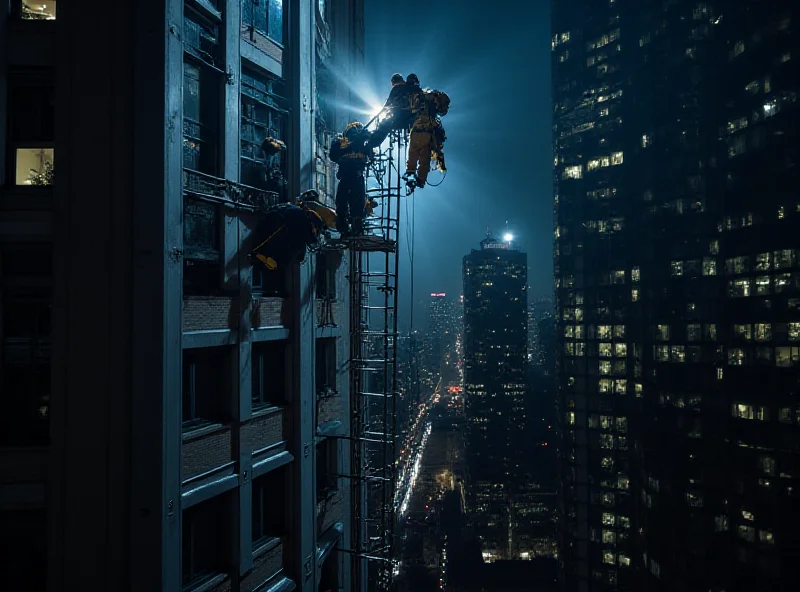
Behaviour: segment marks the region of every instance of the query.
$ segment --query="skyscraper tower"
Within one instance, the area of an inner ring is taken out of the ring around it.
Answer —
[[[331,204],[335,169],[325,154],[332,130],[342,129],[351,116],[340,107],[356,100],[347,82],[362,73],[364,50],[363,0],[171,0],[113,2],[103,10],[79,2],[14,0],[0,3],[0,442],[0,590],[51,591],[88,590],[147,591],[358,590],[346,549],[352,548],[350,405],[349,257],[323,251],[267,274],[245,257],[260,239],[255,231],[266,209],[314,187]],[[268,136],[286,143],[284,152],[270,156],[260,148]]]
[[[499,241],[487,235],[479,250],[474,250],[463,258],[464,306],[464,388],[466,401],[468,486],[467,490],[468,518],[473,533],[481,539],[484,556],[487,560],[509,558],[511,534],[509,530],[509,498],[514,491],[524,463],[521,444],[524,436],[527,344],[527,255],[513,247],[510,241]]]
[[[800,541],[797,392],[800,381],[800,303],[798,169],[798,8],[786,2],[609,1],[557,0],[553,7],[553,60],[555,179],[555,265],[560,348],[559,364],[563,514],[562,551],[566,590],[781,590],[797,588],[798,562],[788,560]]]

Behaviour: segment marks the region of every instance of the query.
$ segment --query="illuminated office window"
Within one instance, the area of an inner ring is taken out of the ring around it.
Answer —
[[[21,11],[20,15],[23,20],[56,20],[56,8],[57,4],[56,0],[22,0],[21,5]]]

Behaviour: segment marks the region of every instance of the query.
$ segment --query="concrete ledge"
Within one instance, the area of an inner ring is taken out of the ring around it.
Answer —
[[[251,472],[253,480],[274,470],[290,463],[294,460],[293,455],[285,449],[285,443],[281,443],[280,448],[273,446],[274,450],[264,451],[256,451],[253,455],[253,460]]]
[[[315,334],[316,338],[336,338],[342,336],[342,330],[340,326],[318,326],[315,330]]]
[[[189,349],[232,345],[236,344],[237,334],[235,331],[227,329],[215,329],[217,330],[199,331],[191,331],[183,333],[182,342],[183,349]]]
[[[182,509],[186,509],[219,495],[234,488],[238,485],[239,476],[235,474],[219,478],[215,480],[181,493],[181,505]]]
[[[235,473],[235,463],[231,461],[221,466],[186,480],[182,484],[181,500],[183,509],[190,507],[236,487],[239,475]]]
[[[294,582],[282,574],[278,574],[267,582],[252,591],[255,592],[292,592],[297,588]]]
[[[317,547],[317,562],[320,567],[331,553],[342,536],[345,528],[341,522],[338,522],[333,525],[319,537]]]
[[[343,425],[342,421],[337,419],[337,420],[328,421],[319,425],[317,428],[317,437],[328,437],[338,435],[343,435],[340,433]]]
[[[289,337],[289,329],[282,326],[277,326],[273,327],[263,327],[252,329],[251,328],[250,337],[251,342],[263,342],[270,341],[287,340]]]

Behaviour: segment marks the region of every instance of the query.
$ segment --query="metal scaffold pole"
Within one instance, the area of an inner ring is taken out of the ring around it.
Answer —
[[[351,554],[353,590],[359,592],[390,591],[394,572],[394,551],[396,496],[396,432],[399,234],[401,193],[403,189],[400,168],[408,144],[405,132],[393,132],[388,139],[388,146],[377,154],[370,167],[367,177],[367,195],[378,203],[374,216],[365,219],[364,236],[350,239],[350,307],[351,451],[352,549],[344,550]]]

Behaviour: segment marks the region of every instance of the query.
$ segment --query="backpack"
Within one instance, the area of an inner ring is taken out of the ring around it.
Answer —
[[[450,100],[449,96],[443,91],[434,90],[429,93],[432,95],[432,100],[436,110],[436,114],[440,116],[445,116],[449,112]]]

